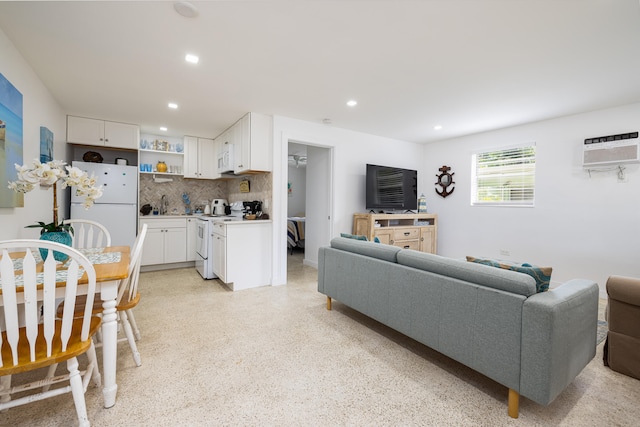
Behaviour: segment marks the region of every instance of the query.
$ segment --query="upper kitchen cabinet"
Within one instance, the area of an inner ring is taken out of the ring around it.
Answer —
[[[137,150],[140,137],[140,130],[139,126],[131,124],[115,122],[72,116],[67,116],[67,143],[118,148]]]
[[[243,117],[234,125],[234,174],[258,172],[268,172],[272,171],[272,156],[271,152],[272,148],[273,120],[272,116],[250,112]]]
[[[215,179],[221,177],[217,172],[217,153],[216,146],[213,139],[195,137],[191,136],[184,136],[184,178]]]

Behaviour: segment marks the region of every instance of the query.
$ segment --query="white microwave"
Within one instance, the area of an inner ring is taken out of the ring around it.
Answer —
[[[234,168],[233,161],[233,144],[228,142],[224,142],[221,146],[218,154],[217,165],[219,173],[233,172]]]

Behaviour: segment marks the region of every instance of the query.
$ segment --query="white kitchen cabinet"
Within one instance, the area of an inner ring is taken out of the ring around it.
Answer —
[[[196,218],[191,217],[186,219],[186,235],[187,261],[195,261],[197,256],[197,221],[200,221]]]
[[[272,171],[272,149],[273,117],[267,115],[255,113],[248,113],[237,122],[234,125],[232,130],[233,134],[232,138],[234,142],[234,173],[238,174],[252,172],[267,172]]]
[[[226,265],[227,261],[226,250],[226,224],[222,223],[213,223],[213,261],[212,266],[214,274],[221,280],[226,283],[227,281],[227,272]]]
[[[171,263],[184,262],[187,260],[187,226],[186,219],[182,218],[151,218],[149,219],[140,219],[140,226],[146,223],[148,225],[148,229],[143,251],[141,265],[150,265]]]
[[[214,223],[214,273],[234,291],[267,285],[271,284],[271,266],[269,253],[271,238],[271,221],[232,221]]]
[[[67,143],[118,148],[137,149],[140,137],[140,129],[138,125],[73,116],[67,116]]]
[[[213,139],[189,136],[185,136],[184,141],[184,178],[214,179],[218,178],[217,169],[217,153],[216,146]]]

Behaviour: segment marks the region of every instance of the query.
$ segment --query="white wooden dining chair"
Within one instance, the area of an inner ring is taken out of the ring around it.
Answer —
[[[140,294],[138,291],[138,284],[143,247],[148,225],[144,223],[135,241],[131,253],[127,279],[122,279],[118,285],[118,295],[116,301],[116,306],[119,325],[121,326],[125,333],[125,337],[117,341],[128,341],[132,354],[136,366],[141,366],[141,357],[136,344],[136,340],[140,340],[141,336],[133,312],[133,308],[140,302]],[[100,300],[95,300],[93,308],[94,314],[101,315],[103,308],[102,304]],[[53,366],[49,370],[48,377],[52,377],[57,367]],[[101,342],[97,342],[96,346],[101,346]],[[58,315],[62,315],[59,310]]]
[[[138,291],[138,285],[143,247],[147,231],[147,224],[144,223],[134,243],[131,255],[129,269],[129,274],[127,278],[122,280],[118,287],[118,293],[116,309],[130,347],[134,361],[137,366],[141,366],[141,357],[136,345],[135,341],[142,339],[133,313],[133,308],[140,302],[140,294]]]
[[[65,219],[63,224],[72,226],[73,230],[72,235],[72,246],[75,248],[99,248],[111,246],[111,237],[107,228],[103,225],[95,221],[82,219]]]
[[[92,263],[74,248],[50,241],[24,239],[0,242],[0,300],[3,310],[4,326],[0,336],[0,411],[66,393],[72,393],[80,426],[89,426],[84,395],[91,379],[100,387],[101,380],[92,337],[100,326],[101,318],[92,314],[96,284],[96,274]],[[12,376],[59,363],[66,360],[68,373],[12,387]],[[52,250],[68,255],[68,270],[56,270],[61,265],[54,260]],[[79,288],[85,289],[84,304],[81,317],[76,315],[76,298]],[[87,368],[80,373],[77,356],[86,353],[88,357]],[[56,294],[63,297],[61,318],[57,316]],[[38,265],[40,247],[48,251],[43,266]],[[37,392],[44,384],[50,385],[67,382],[67,385]],[[85,272],[88,280],[87,285],[78,285],[78,280]],[[9,256],[10,252],[24,252],[24,256],[13,259]],[[64,281],[64,288],[58,285]]]

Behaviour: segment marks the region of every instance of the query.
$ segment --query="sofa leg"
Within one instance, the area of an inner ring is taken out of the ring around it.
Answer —
[[[331,310],[332,308],[332,304],[331,297],[327,296],[327,310]]]
[[[513,418],[518,418],[519,410],[519,393],[512,389],[509,389],[508,400],[508,415]]]

